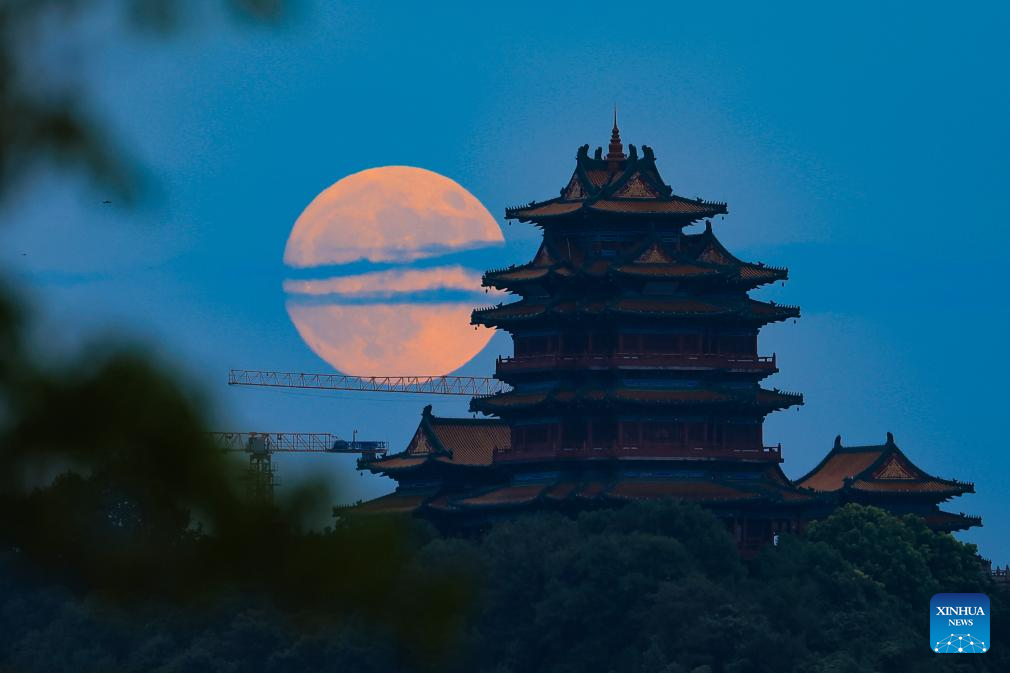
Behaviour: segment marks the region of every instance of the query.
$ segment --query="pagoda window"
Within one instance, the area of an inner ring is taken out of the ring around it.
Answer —
[[[694,354],[699,353],[701,349],[701,337],[697,334],[687,334],[682,336],[681,342],[683,351],[681,352]]]
[[[524,444],[531,448],[541,448],[547,446],[550,442],[550,426],[545,424],[527,426],[522,429],[524,438]]]
[[[674,422],[655,421],[644,423],[642,428],[643,440],[646,443],[657,444],[663,444],[673,446],[680,446],[683,442],[683,428],[681,424]]]
[[[687,442],[690,447],[697,447],[706,445],[708,432],[706,423],[698,422],[686,423],[686,436]]]
[[[619,441],[621,446],[627,448],[638,448],[641,444],[641,423],[634,421],[621,421],[619,424]]]
[[[589,334],[589,345],[588,352],[597,355],[608,355],[611,353],[614,339],[612,334],[605,332],[594,332]]]
[[[724,335],[719,338],[719,344],[720,352],[735,354],[756,354],[756,337],[752,335]]]
[[[725,438],[724,425],[716,423],[716,424],[709,424],[709,445],[715,447],[723,447]]]
[[[580,355],[585,352],[587,344],[587,335],[583,332],[565,333],[561,339],[562,352],[567,355]]]
[[[759,424],[734,424],[725,424],[725,433],[727,444],[740,447],[755,447],[761,445],[761,428]]]
[[[771,540],[772,531],[771,522],[765,519],[761,520],[750,519],[745,521],[745,538],[747,542],[762,542]]]
[[[590,436],[590,446],[597,449],[608,448],[613,444],[616,437],[616,425],[613,421],[607,420],[597,420],[591,422],[589,430]]]
[[[679,334],[645,334],[642,338],[642,343],[641,352],[656,353],[680,353],[681,338]]]
[[[618,342],[619,351],[625,353],[636,353],[641,352],[642,346],[641,347],[642,338],[642,334],[635,334],[623,333],[619,335]]]
[[[553,339],[549,336],[526,336],[515,339],[516,356],[524,356],[548,354],[552,352],[552,343]]]
[[[571,419],[564,422],[562,428],[562,447],[566,449],[574,449],[581,448],[586,444],[587,424],[583,419]]]

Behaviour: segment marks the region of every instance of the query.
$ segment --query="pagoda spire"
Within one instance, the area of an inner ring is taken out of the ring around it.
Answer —
[[[623,161],[626,157],[623,150],[623,144],[620,135],[617,118],[617,107],[615,103],[614,112],[614,123],[610,142],[606,158],[612,171],[619,168],[619,162]]]

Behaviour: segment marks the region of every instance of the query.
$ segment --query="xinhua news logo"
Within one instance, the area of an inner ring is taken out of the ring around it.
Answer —
[[[990,600],[985,594],[975,593],[941,593],[933,596],[930,603],[930,647],[935,653],[948,654],[979,654],[987,652],[990,647]]]

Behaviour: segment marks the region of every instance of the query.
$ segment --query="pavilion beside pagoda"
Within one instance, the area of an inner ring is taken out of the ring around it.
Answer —
[[[921,516],[931,528],[950,532],[983,525],[980,517],[946,512],[939,508],[939,504],[961,495],[974,492],[974,484],[932,476],[914,464],[896,445],[892,433],[888,432],[885,443],[881,445],[844,447],[838,435],[831,451],[811,472],[795,482],[799,488],[819,494],[829,494],[835,497],[837,506],[851,502],[879,507],[900,515],[910,513]]]

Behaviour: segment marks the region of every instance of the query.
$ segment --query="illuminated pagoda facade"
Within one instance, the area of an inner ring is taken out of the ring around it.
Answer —
[[[705,506],[724,521],[745,553],[771,541],[777,532],[792,532],[856,494],[812,474],[796,485],[781,472],[782,448],[765,440],[762,423],[769,413],[804,403],[801,395],[761,385],[777,368],[776,356],[760,355],[757,336],[764,325],[799,317],[799,308],[750,298],[751,290],[787,279],[787,269],[739,260],[722,245],[712,228],[712,219],[727,213],[726,204],[679,196],[662,180],[651,148],[623,145],[615,119],[609,150],[578,148],[574,173],[556,198],[507,209],[506,218],[532,223],[543,231],[543,240],[531,262],[485,273],[483,285],[512,294],[513,300],[473,311],[471,323],[507,331],[514,341],[514,355],[498,359],[495,376],[510,387],[506,392],[472,398],[469,410],[489,418],[439,419],[427,409],[406,452],[362,463],[361,467],[396,479],[397,492],[361,506],[367,510],[413,512],[453,526],[477,524],[518,511],[547,508],[569,511],[668,497]],[[870,501],[940,517],[918,494],[879,491],[884,496]],[[441,430],[446,424],[455,424],[450,437]]]

